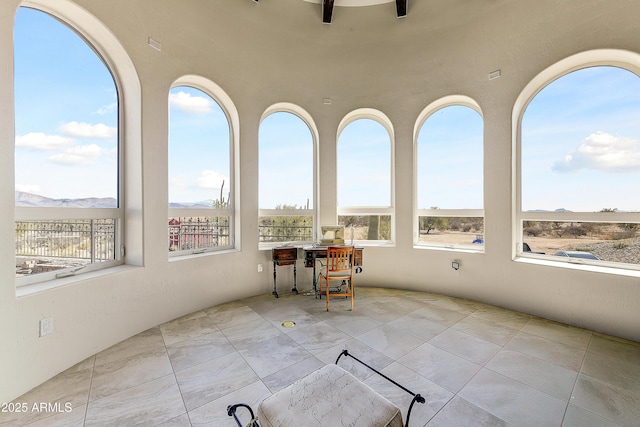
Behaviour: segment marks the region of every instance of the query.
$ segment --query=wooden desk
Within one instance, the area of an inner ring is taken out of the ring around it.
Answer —
[[[318,295],[317,286],[316,261],[318,259],[327,258],[327,250],[328,246],[317,246],[307,246],[303,247],[305,268],[313,268],[313,289],[316,296]],[[363,258],[363,247],[355,247],[354,253],[355,251],[354,271],[356,274],[362,272]]]
[[[297,286],[296,271],[296,266],[298,247],[279,247],[272,249],[273,273],[274,286],[272,294],[277,298],[279,297],[276,287],[276,266],[280,266],[293,265],[294,281],[294,286],[292,290],[293,293],[298,294]]]

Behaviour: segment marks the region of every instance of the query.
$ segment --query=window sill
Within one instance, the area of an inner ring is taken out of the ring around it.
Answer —
[[[588,264],[578,261],[559,261],[518,256],[514,260],[515,262],[520,263],[543,266],[547,267],[560,268],[590,272],[604,274],[623,276],[636,278],[640,278],[640,270],[628,269],[618,267],[603,266]]]
[[[106,268],[72,276],[19,286],[16,287],[16,297],[20,298],[24,297],[45,291],[56,289],[63,286],[67,286],[75,284],[79,282],[93,279],[113,274],[117,274],[141,268],[140,266],[124,265],[120,265],[114,267]]]
[[[235,253],[241,251],[236,248],[229,248],[222,250],[211,250],[203,252],[195,253],[186,253],[181,255],[169,256],[168,260],[171,262],[187,260],[194,259],[211,256],[226,254]]]
[[[413,248],[419,250],[428,250],[445,251],[450,252],[463,253],[484,254],[485,252],[484,246],[480,246],[476,248],[472,247],[464,246],[446,245],[426,245],[422,244],[420,245],[414,244]]]
[[[259,246],[258,251],[270,251],[274,248],[285,247],[295,247],[300,248],[313,246],[315,244],[312,242],[292,242],[286,243],[282,243],[274,244],[264,244]],[[395,242],[385,241],[379,241],[375,242],[371,241],[354,241],[352,245],[349,241],[344,243],[345,246],[368,247],[381,247],[392,248],[396,247]],[[317,245],[320,246],[333,246],[331,245]]]

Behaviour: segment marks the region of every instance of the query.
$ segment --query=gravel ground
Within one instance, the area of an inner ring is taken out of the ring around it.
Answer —
[[[579,250],[587,250],[595,255],[602,260],[609,261],[636,264],[640,264],[640,238],[633,238],[635,239],[617,240],[619,241],[593,243],[580,247]],[[626,244],[626,247],[620,247]]]

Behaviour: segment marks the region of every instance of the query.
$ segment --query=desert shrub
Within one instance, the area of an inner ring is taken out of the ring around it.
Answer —
[[[447,227],[448,229],[453,231],[457,231],[464,227],[464,219],[462,218],[457,218],[453,217],[455,218],[449,218],[448,221]]]
[[[543,230],[537,224],[536,226],[532,226],[524,228],[523,231],[526,235],[536,237],[542,234]]]
[[[572,224],[566,227],[565,228],[565,232],[575,237],[583,236],[587,234],[587,230],[582,226],[584,224],[577,224],[579,225]]]
[[[612,240],[616,240],[629,239],[635,237],[635,231],[631,230],[627,230],[625,231],[615,231],[610,233],[609,235],[609,239]]]
[[[614,249],[619,250],[627,248],[629,245],[625,242],[620,241],[615,243],[612,246]]]

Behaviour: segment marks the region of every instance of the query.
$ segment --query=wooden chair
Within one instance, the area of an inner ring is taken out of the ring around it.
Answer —
[[[351,310],[354,311],[354,285],[353,281],[354,273],[354,269],[355,251],[353,246],[340,246],[338,247],[327,247],[327,254],[325,271],[320,273],[319,277],[320,289],[320,293],[322,296],[323,286],[326,297],[326,310],[329,311],[329,302],[331,297],[341,296],[351,298]],[[331,292],[330,282],[340,282],[337,286],[334,285],[335,292]],[[343,292],[343,286],[345,287]]]

